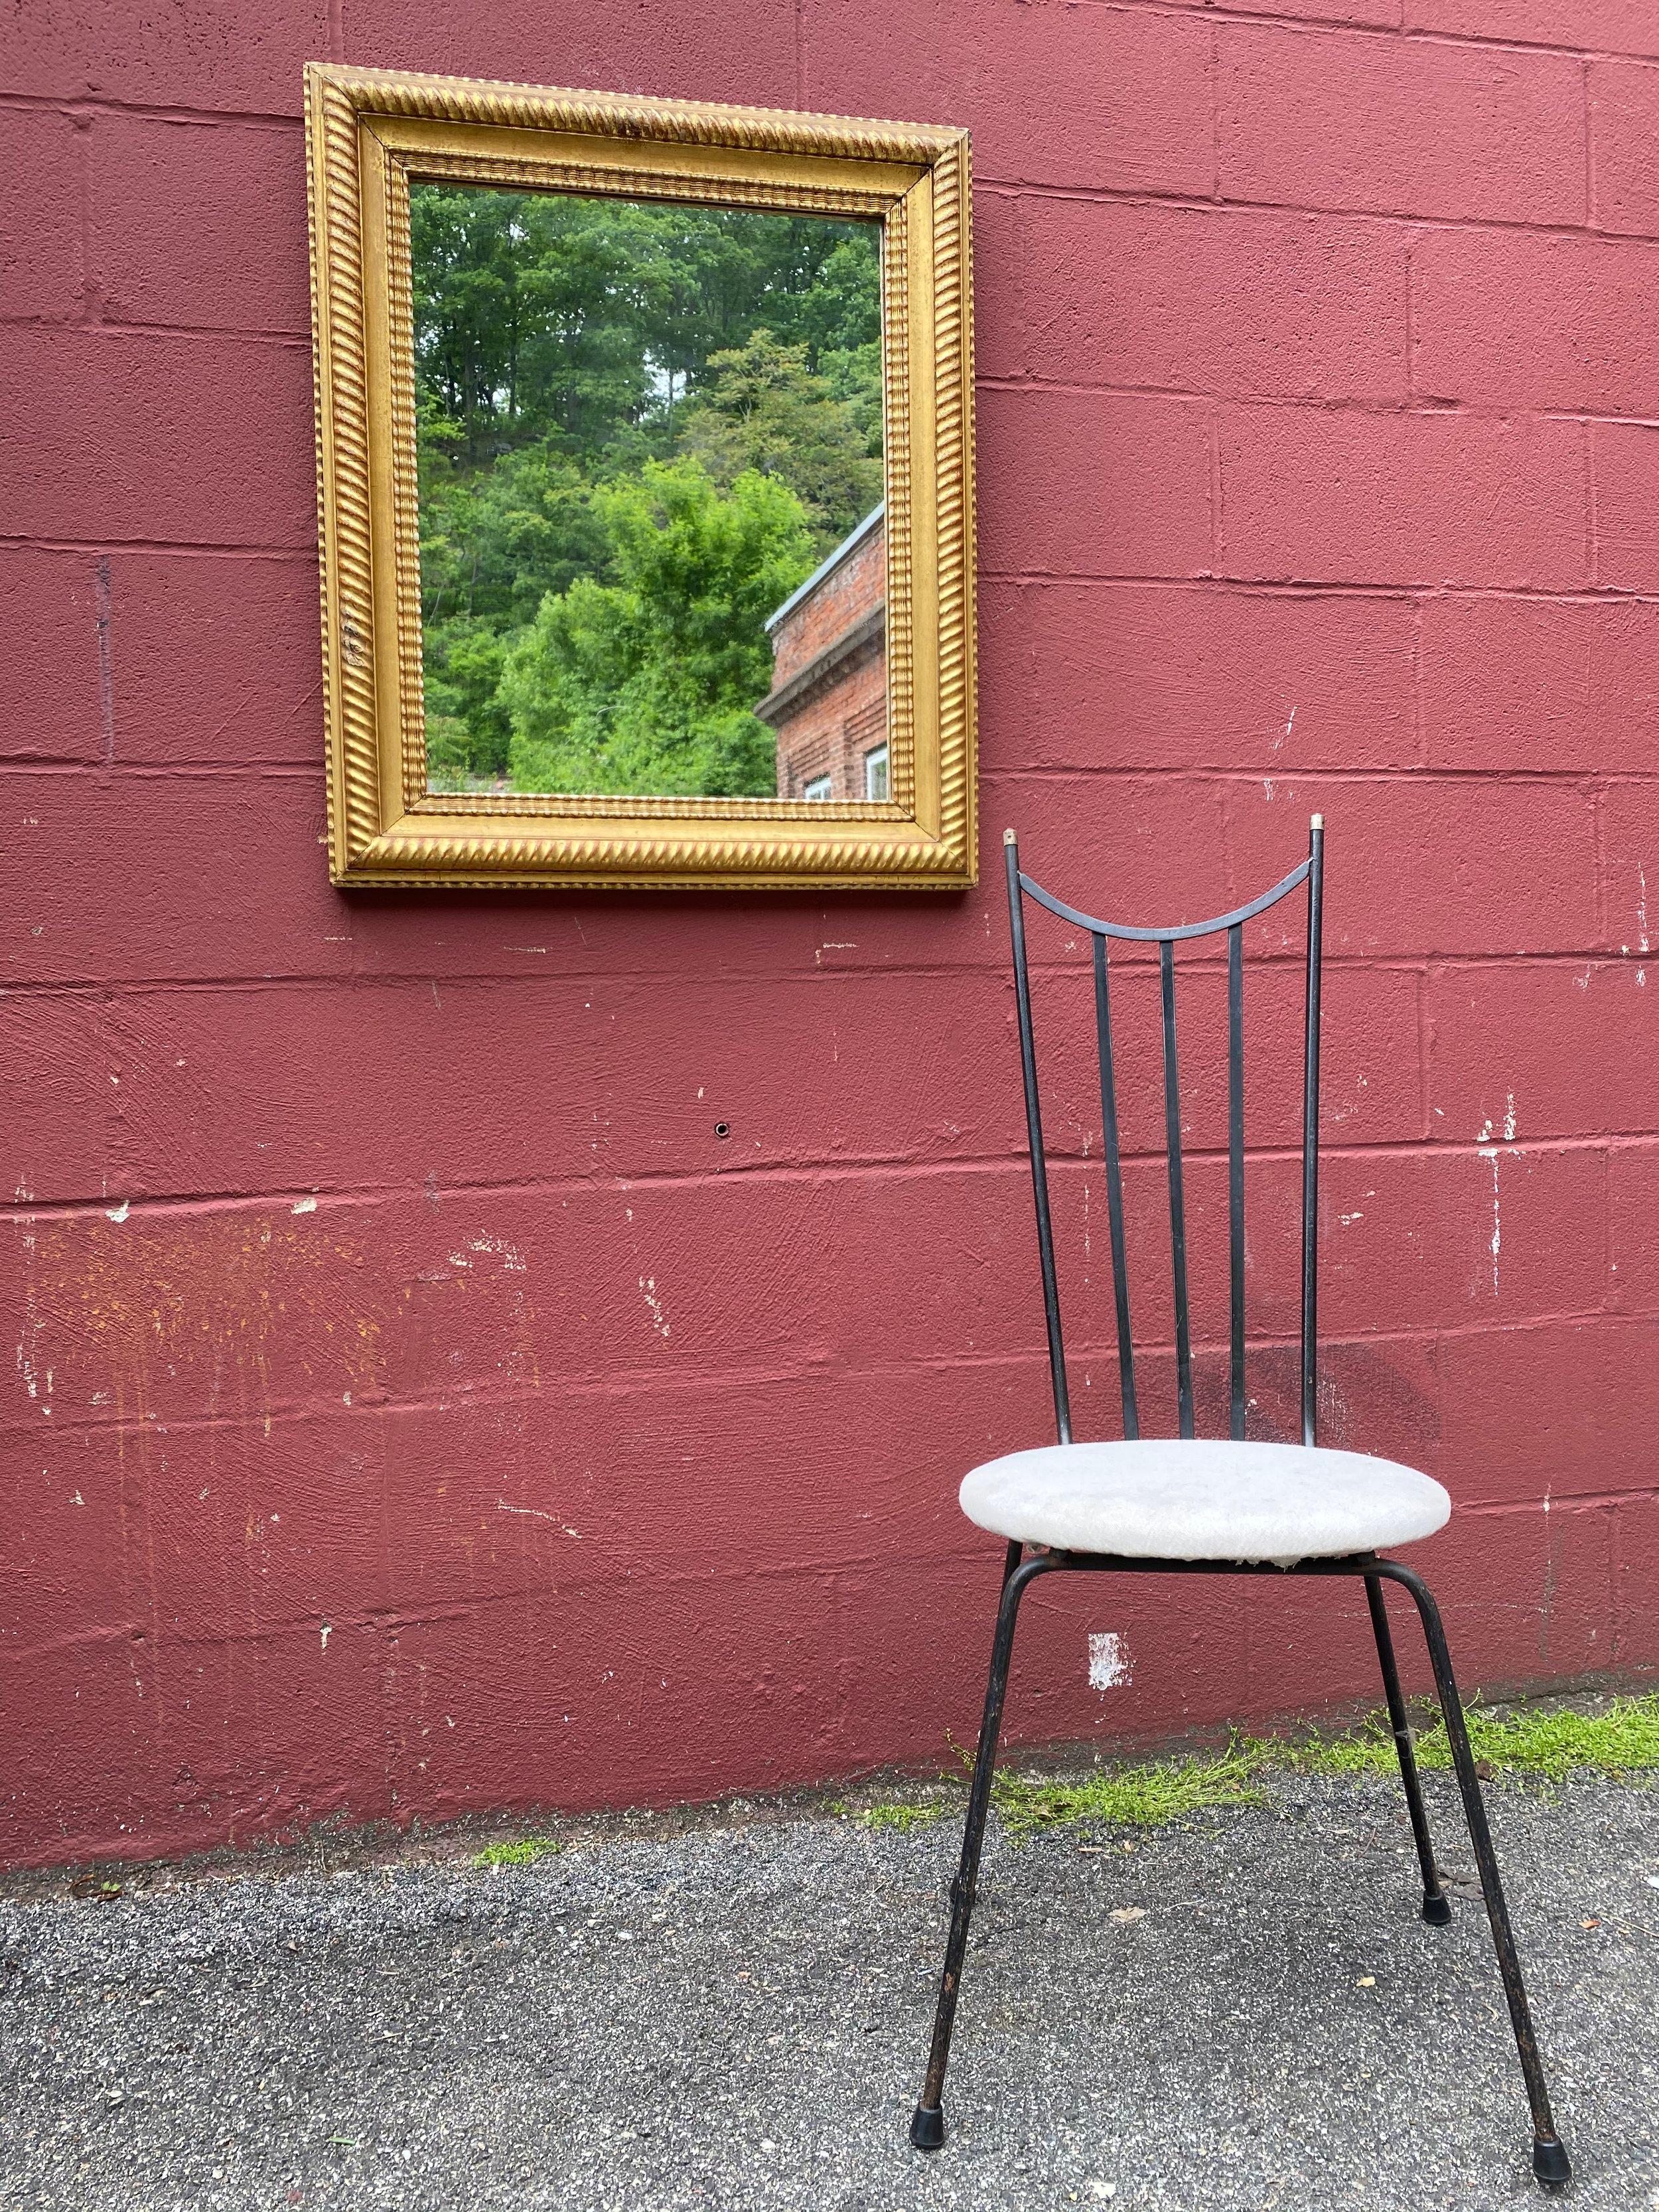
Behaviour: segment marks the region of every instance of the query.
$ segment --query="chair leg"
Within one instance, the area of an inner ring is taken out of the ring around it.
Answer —
[[[1450,1903],[1443,1893],[1436,1863],[1408,1717],[1401,1687],[1381,1578],[1367,1575],[1365,1587],[1395,1743],[1423,1880],[1422,1917],[1431,1925],[1445,1925],[1451,1918]]]
[[[994,1635],[984,1710],[969,1793],[959,1869],[951,1887],[951,1920],[924,2087],[909,2130],[911,2143],[921,2151],[938,2150],[945,2142],[942,2094],[977,1877],[1019,1601],[1029,1583],[1055,1564],[1047,1554],[1020,1562],[1017,1547],[1010,1547]]]
[[[1542,2062],[1540,2056],[1461,1702],[1438,1608],[1426,1585],[1413,1571],[1389,1560],[1378,1563],[1382,1573],[1407,1589],[1416,1604],[1424,1629],[1487,1911],[1531,2111],[1534,2129],[1533,2166],[1536,2179],[1548,2189],[1563,2188],[1572,2176],[1568,2156],[1554,2127]]]

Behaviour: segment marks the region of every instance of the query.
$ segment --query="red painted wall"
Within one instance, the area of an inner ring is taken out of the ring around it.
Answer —
[[[1330,818],[1327,1269],[1331,1434],[1432,1468],[1462,1510],[1430,1548],[1474,1682],[1659,1659],[1659,1048],[1644,873],[1659,850],[1653,733],[1659,653],[1659,30],[1638,0],[1248,0],[1229,6],[943,0],[461,5],[459,0],[64,0],[4,17],[3,448],[5,1310],[18,1352],[5,1407],[4,1855],[21,1862],[285,1832],[312,1818],[651,1799],[797,1782],[933,1750],[972,1724],[999,1559],[952,1503],[967,1464],[1047,1432],[998,881],[965,900],[338,896],[324,875],[300,65],[307,56],[966,123],[977,137],[985,840],[1017,823],[1031,866],[1123,911],[1212,912],[1290,864],[1315,806]],[[1130,1734],[1371,1692],[1363,1620],[1322,1589],[1218,1584],[1041,1591],[1011,1717],[1024,1735]],[[1133,1681],[1090,1690],[1085,1636],[1120,1632]],[[1270,1194],[1257,1249],[1271,1274],[1285,1219]],[[1291,1034],[1284,975],[1262,973],[1272,1022]]]

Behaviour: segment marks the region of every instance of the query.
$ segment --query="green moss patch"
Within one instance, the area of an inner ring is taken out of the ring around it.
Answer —
[[[1261,1781],[1273,1771],[1346,1776],[1396,1773],[1396,1752],[1386,1713],[1378,1713],[1352,1729],[1297,1744],[1284,1739],[1237,1739],[1220,1754],[1100,1768],[1083,1777],[1025,1777],[998,1772],[991,1797],[1005,1832],[1016,1842],[1057,1827],[1159,1826],[1203,1808],[1262,1803]],[[1612,1699],[1592,1713],[1564,1708],[1519,1710],[1501,1716],[1477,1705],[1466,1710],[1472,1749],[1484,1775],[1498,1779],[1560,1782],[1576,1770],[1622,1776],[1659,1771],[1659,1694]],[[872,1804],[854,1815],[867,1828],[908,1832],[962,1813],[962,1794],[955,1788],[945,1796]],[[1414,1730],[1418,1762],[1425,1770],[1449,1769],[1452,1762],[1445,1727],[1437,1711]],[[946,1778],[965,1786],[965,1774]]]
[[[1476,1705],[1465,1714],[1474,1755],[1495,1776],[1561,1781],[1575,1769],[1622,1775],[1659,1769],[1659,1693],[1639,1698],[1617,1698],[1593,1714],[1567,1709],[1519,1711],[1500,1717]],[[1304,1771],[1331,1773],[1389,1773],[1396,1768],[1396,1753],[1385,1715],[1376,1715],[1354,1731],[1311,1742],[1290,1753],[1290,1763]],[[1418,1763],[1425,1769],[1449,1769],[1453,1761],[1444,1725],[1437,1712],[1414,1730]],[[1261,1748],[1271,1754],[1284,1747],[1267,1744]]]
[[[1103,1768],[1079,1780],[998,1776],[993,1785],[993,1801],[1006,1833],[1016,1842],[1054,1827],[1115,1826],[1157,1826],[1205,1808],[1261,1803],[1265,1799],[1255,1779],[1262,1764],[1256,1746],[1238,1744],[1221,1756],[1148,1763],[1115,1769]]]
[[[552,1838],[532,1837],[510,1842],[489,1844],[476,1854],[471,1863],[474,1868],[480,1869],[532,1864],[545,1856],[557,1853],[561,1847]]]
[[[856,1816],[861,1825],[875,1830],[890,1830],[904,1832],[933,1825],[949,1815],[958,1814],[962,1808],[960,1802],[954,1797],[948,1800],[881,1802],[860,1809]]]

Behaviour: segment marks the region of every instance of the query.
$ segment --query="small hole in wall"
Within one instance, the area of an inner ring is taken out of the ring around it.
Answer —
[[[726,1139],[730,1134],[730,1124],[723,1121],[714,1123],[714,1133],[717,1139]]]

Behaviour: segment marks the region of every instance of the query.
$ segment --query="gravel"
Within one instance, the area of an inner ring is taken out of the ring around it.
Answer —
[[[954,1830],[872,1832],[848,1817],[769,1815],[656,1838],[594,1835],[533,1866],[481,1872],[453,1863],[194,1881],[104,1903],[60,1895],[0,1903],[0,2206],[142,2212],[469,2208],[851,2212],[1113,2205],[1115,2212],[1457,2207],[1462,2212],[1541,2202],[1529,2177],[1526,2112],[1485,1923],[1445,1777],[1427,1778],[1456,1902],[1449,1929],[1422,1924],[1400,1793],[1382,1782],[1286,1779],[1268,1802],[1139,1836],[1066,1834],[988,1850],[946,2101],[951,2140],[930,2159],[906,2142],[931,2015]],[[1557,1791],[1490,1790],[1525,1962],[1584,2212],[1659,2208],[1659,1795],[1585,1777]]]

